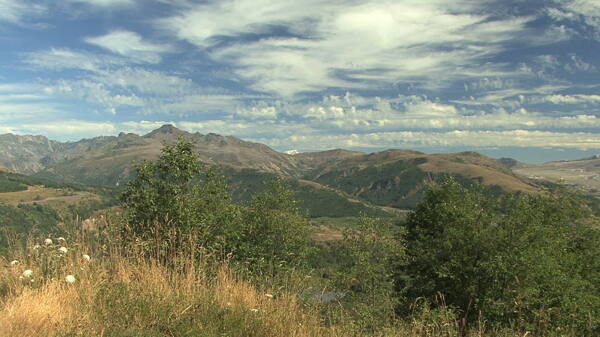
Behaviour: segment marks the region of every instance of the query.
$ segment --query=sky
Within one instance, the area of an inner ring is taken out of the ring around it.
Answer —
[[[578,158],[600,152],[600,0],[233,0],[0,0],[0,133],[39,134],[56,140],[71,141],[122,132],[146,133],[166,123],[191,132],[227,134],[265,144],[280,151],[291,150],[309,151],[343,148],[371,152],[389,148],[411,149],[429,152],[479,151],[496,157],[509,156],[528,162]]]

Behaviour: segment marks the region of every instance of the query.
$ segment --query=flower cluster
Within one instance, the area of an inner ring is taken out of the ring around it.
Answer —
[[[67,241],[63,236],[57,238],[47,238],[43,240],[43,244],[35,244],[31,246],[27,255],[21,260],[14,259],[9,263],[10,267],[24,284],[34,284],[39,283],[44,280],[53,280],[63,278],[59,275],[63,275],[65,283],[72,284],[78,281],[72,270],[75,266],[74,259],[80,260],[83,263],[90,263],[92,259],[89,254],[76,254],[77,247],[73,248],[68,248]]]

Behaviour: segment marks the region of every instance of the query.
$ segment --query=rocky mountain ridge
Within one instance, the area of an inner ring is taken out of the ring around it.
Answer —
[[[185,132],[171,125],[165,125],[142,136],[131,133],[122,133],[117,136],[105,136],[64,143],[52,141],[41,136],[0,135],[0,153],[4,154],[0,159],[0,166],[4,166],[13,171],[56,180],[108,186],[122,185],[132,177],[132,165],[135,161],[156,159],[165,143],[174,143],[180,136],[194,141],[201,161],[224,168],[238,181],[231,181],[239,189],[249,192],[256,188],[256,179],[264,179],[264,174],[283,177],[301,183],[297,186],[307,193],[321,190],[330,196],[382,207],[409,208],[414,206],[425,186],[432,181],[438,181],[449,175],[454,175],[465,181],[478,181],[491,188],[509,191],[535,192],[538,188],[525,179],[517,176],[503,163],[475,152],[465,152],[453,154],[429,154],[407,150],[389,150],[367,154],[362,152],[339,149],[317,152],[287,154],[276,151],[265,145],[242,140],[237,137]]]

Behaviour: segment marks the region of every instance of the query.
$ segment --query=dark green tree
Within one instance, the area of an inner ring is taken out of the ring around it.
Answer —
[[[587,225],[583,220],[588,213],[581,201],[565,193],[544,195],[509,194],[505,197],[490,199],[478,185],[468,189],[451,179],[442,184],[432,186],[406,222],[408,265],[399,272],[396,279],[397,289],[408,299],[426,298],[433,304],[439,294],[445,295],[445,303],[454,308],[467,323],[482,317],[492,325],[515,328],[543,335],[561,328],[568,334],[589,335],[597,334],[600,324],[600,295],[598,287],[598,230]],[[408,308],[407,302],[400,310]]]

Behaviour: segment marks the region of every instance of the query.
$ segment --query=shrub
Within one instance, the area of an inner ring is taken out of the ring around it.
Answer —
[[[235,258],[239,259],[252,270],[272,275],[281,270],[305,266],[312,251],[309,236],[308,228],[309,224],[308,220],[300,214],[298,203],[293,197],[293,192],[286,186],[282,180],[274,179],[264,191],[255,194],[251,202],[242,209],[242,223],[235,237],[234,245],[232,249]]]
[[[439,293],[444,294],[447,305],[458,310],[458,314],[467,322],[474,322],[481,316],[499,326],[509,326],[522,331],[532,331],[541,335],[561,328],[572,334],[593,335],[600,327],[600,294],[598,286],[598,231],[588,226],[582,220],[587,211],[577,199],[563,193],[549,196],[514,194],[502,198],[488,199],[479,185],[468,190],[451,179],[440,185],[434,185],[425,195],[423,200],[406,221],[408,265],[396,277],[397,289],[409,299],[423,297],[433,303]]]
[[[404,247],[403,242],[396,239],[394,234],[398,229],[393,226],[391,221],[367,217],[363,215],[359,218],[357,226],[344,229],[344,240],[331,245],[332,254],[338,258],[332,277],[332,284],[334,291],[341,303],[345,305],[347,311],[355,319],[359,329],[372,332],[377,331],[392,324],[394,317],[394,308],[398,301],[394,294],[394,285],[393,274],[396,268],[404,262]]]
[[[135,166],[136,176],[129,184],[119,200],[127,211],[127,223],[132,234],[139,239],[151,241],[165,246],[162,255],[169,255],[180,249],[184,242],[191,237],[198,239],[198,245],[218,249],[222,247],[225,235],[235,221],[236,208],[230,201],[228,190],[223,178],[211,167],[201,164],[197,155],[194,151],[194,144],[180,137],[176,144],[165,146],[159,159],[154,162],[143,161]]]
[[[224,258],[228,256],[255,273],[273,274],[280,270],[304,264],[310,251],[308,232],[308,221],[300,215],[296,202],[292,197],[292,192],[277,179],[265,191],[256,194],[247,206],[239,206],[232,203],[224,179],[211,167],[202,165],[194,151],[194,144],[179,138],[177,144],[163,147],[162,154],[156,162],[142,162],[136,166],[137,176],[127,187],[121,198],[122,204],[127,211],[128,226],[134,238],[149,244],[150,248],[163,259],[171,259],[192,241],[195,247],[201,247]]]

